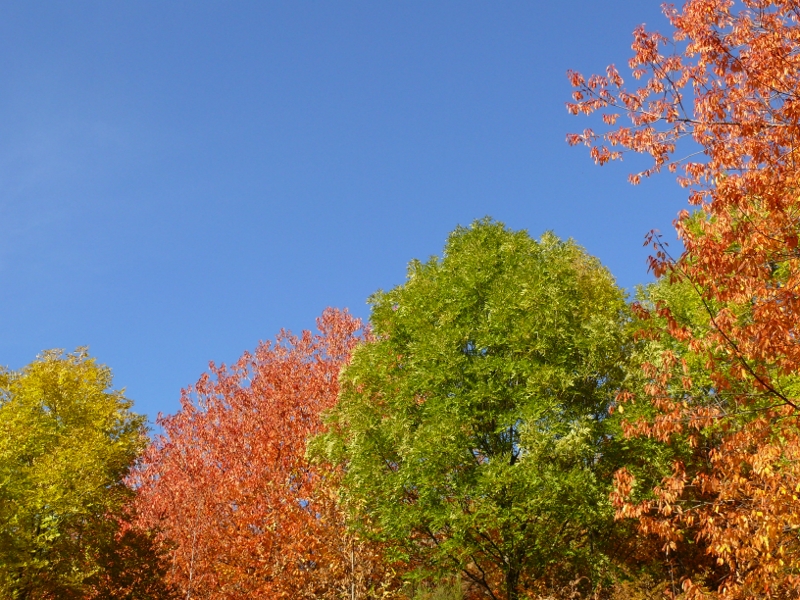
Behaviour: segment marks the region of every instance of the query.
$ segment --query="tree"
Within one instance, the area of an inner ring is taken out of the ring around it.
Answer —
[[[340,401],[330,414],[331,430],[315,441],[315,448],[345,465],[342,494],[354,520],[416,565],[419,577],[431,571],[458,572],[492,598],[516,599],[522,589],[568,576],[593,575],[593,567],[601,567],[603,538],[611,513],[607,483],[597,477],[597,464],[604,451],[607,409],[619,379],[623,349],[624,297],[607,271],[576,244],[546,233],[539,242],[487,219],[453,231],[440,258],[410,264],[406,283],[388,292],[377,292],[371,299],[374,340],[358,348],[341,377]]]
[[[71,354],[50,350],[20,371],[0,370],[0,596],[19,599],[83,598],[90,594],[92,580],[106,576],[100,554],[113,555],[108,546],[118,532],[118,520],[132,494],[123,481],[131,464],[145,445],[144,419],[130,411],[131,403],[120,391],[111,391],[111,372],[81,349]],[[153,558],[147,555],[144,565]],[[113,582],[106,589],[114,590]],[[105,597],[117,597],[114,592]]]
[[[687,433],[718,436],[704,469],[691,473],[677,460],[672,474],[662,481],[652,502],[632,503],[623,501],[635,482],[627,472],[619,473],[619,515],[634,516],[663,537],[666,548],[685,538],[703,543],[724,574],[707,584],[720,599],[796,595],[800,590],[798,541],[800,481],[797,372],[800,365],[800,345],[797,334],[800,318],[798,229],[800,172],[796,158],[796,140],[800,139],[800,6],[793,0],[690,0],[679,10],[667,5],[665,11],[673,30],[669,37],[637,28],[634,34],[633,76],[644,84],[628,92],[616,68],[609,67],[605,76],[569,75],[576,90],[568,107],[573,114],[601,111],[608,131],[598,135],[590,129],[568,136],[569,143],[586,143],[599,164],[621,157],[624,150],[650,155],[652,167],[631,176],[632,183],[663,169],[678,173],[678,182],[688,189],[693,212],[683,210],[675,224],[685,251],[673,261],[657,236],[650,237],[657,251],[650,264],[656,273],[690,284],[705,314],[705,324],[692,327],[665,314],[671,334],[704,359],[712,385],[697,391],[688,378],[680,391],[671,383],[683,377],[681,360],[668,348],[659,359],[646,365],[654,416],[636,432],[667,441]],[[707,495],[703,502],[693,501],[697,489]],[[688,140],[687,157],[675,155]],[[694,581],[687,577],[683,586],[691,592]]]
[[[179,598],[176,588],[167,581],[168,565],[165,549],[156,547],[154,532],[134,527],[134,518],[130,504],[119,518],[109,522],[105,535],[97,539],[92,558],[98,566],[93,575],[85,581],[83,598],[87,600],[167,600]]]
[[[380,547],[360,542],[346,529],[336,503],[335,485],[340,473],[332,464],[312,464],[306,457],[306,438],[323,430],[321,414],[336,403],[339,371],[363,336],[360,321],[345,312],[327,309],[317,321],[319,333],[304,332],[299,337],[283,331],[274,342],[261,343],[253,354],[247,352],[231,367],[213,365],[192,388],[183,391],[179,413],[157,420],[164,432],[148,448],[135,475],[139,524],[156,531],[173,564],[169,577],[185,598],[321,598],[349,596],[393,585],[393,573],[381,563]]]
[[[636,544],[650,550],[647,554],[628,561],[629,573],[645,572],[655,583],[659,581],[676,596],[683,578],[692,577],[697,582],[718,580],[725,575],[709,552],[708,541],[696,535],[696,525],[688,535],[686,524],[677,530],[660,519],[652,519],[642,507],[675,506],[672,486],[662,484],[670,481],[678,465],[689,481],[704,472],[714,453],[719,451],[721,430],[715,426],[675,428],[672,421],[682,417],[673,412],[685,402],[692,402],[698,416],[703,411],[698,402],[704,403],[706,409],[725,401],[725,396],[716,391],[705,355],[691,350],[685,332],[702,339],[708,330],[708,314],[690,283],[663,278],[638,290],[633,309],[634,342],[630,352],[624,389],[620,394],[620,403],[612,408],[614,419],[620,426],[615,446],[622,451],[615,464],[623,467],[615,476],[618,485],[612,496],[620,516],[635,516],[640,535]],[[690,505],[701,506],[713,500],[713,493],[701,486],[690,486],[685,489],[677,512]]]

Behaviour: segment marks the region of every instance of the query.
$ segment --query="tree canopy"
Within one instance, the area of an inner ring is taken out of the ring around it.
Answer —
[[[354,540],[344,525],[336,503],[337,470],[332,465],[312,464],[306,457],[306,439],[322,430],[322,412],[336,404],[339,371],[363,335],[360,321],[345,312],[329,309],[317,320],[318,332],[304,331],[299,337],[283,331],[274,342],[263,343],[229,367],[211,365],[210,373],[203,375],[195,386],[184,391],[181,411],[158,421],[164,431],[147,450],[135,475],[139,525],[157,530],[162,544],[170,550],[174,564],[169,576],[185,597],[244,599],[256,597],[283,598],[337,598],[345,592],[392,588],[394,576],[382,566],[380,548]]]
[[[800,21],[795,0],[688,0],[682,8],[664,7],[673,31],[667,35],[636,28],[630,67],[637,84],[629,91],[616,67],[589,78],[571,72],[575,92],[568,108],[573,114],[603,112],[604,133],[587,129],[568,138],[572,144],[586,143],[599,164],[622,157],[624,151],[642,152],[653,160],[651,167],[630,177],[634,183],[665,168],[678,174],[678,182],[689,189],[690,210],[683,210],[675,224],[685,251],[673,259],[657,236],[650,237],[656,252],[651,261],[655,273],[689,285],[703,314],[700,323],[677,320],[668,304],[656,307],[669,335],[702,360],[709,386],[694,386],[685,357],[669,342],[659,357],[643,365],[650,382],[643,390],[655,411],[650,420],[629,431],[670,442],[683,437],[707,445],[706,460],[691,467],[676,459],[672,473],[656,486],[653,502],[621,502],[637,484],[627,470],[619,473],[620,515],[636,517],[647,531],[659,533],[667,549],[685,539],[702,544],[720,571],[712,578],[701,567],[686,575],[682,585],[690,596],[708,592],[723,599],[798,595],[800,588],[797,530],[800,516],[797,493],[800,488],[797,373],[800,366],[800,347],[797,334],[800,318],[798,230],[800,169],[795,158],[800,131]],[[633,402],[635,393],[621,398]]]
[[[20,371],[0,370],[0,596],[15,599],[90,598],[328,598],[507,600],[546,598],[733,600],[800,597],[800,174],[796,154],[800,128],[800,5],[796,0],[687,0],[681,8],[664,6],[671,33],[634,30],[631,88],[615,66],[588,78],[571,71],[573,115],[601,113],[603,131],[569,134],[570,144],[586,144],[600,165],[635,151],[653,161],[631,183],[668,169],[688,191],[689,206],[675,222],[683,251],[673,257],[657,231],[647,235],[656,282],[640,288],[630,305],[608,271],[575,242],[546,233],[538,240],[486,218],[451,232],[441,256],[410,263],[405,284],[372,295],[368,326],[344,311],[326,309],[315,332],[281,333],[230,365],[214,365],[181,395],[181,410],[157,421],[162,430],[147,446],[144,421],[112,384],[111,373],[85,352],[48,351]]]
[[[491,597],[515,599],[523,588],[534,586],[557,572],[593,576],[611,514],[607,480],[598,477],[597,467],[607,441],[607,411],[619,383],[625,342],[625,300],[608,271],[572,241],[562,241],[549,232],[538,241],[487,219],[453,231],[440,258],[410,262],[406,284],[371,297],[371,323],[375,339],[359,347],[341,377],[340,401],[330,414],[331,430],[314,443],[330,458],[345,464],[342,494],[355,519],[364,521],[366,532],[390,543],[408,560],[420,559],[421,573],[434,569],[457,571]]]
[[[12,598],[90,598],[100,579],[108,578],[106,568],[115,554],[115,540],[120,532],[119,520],[133,492],[123,483],[128,470],[147,442],[143,427],[144,419],[130,411],[131,403],[121,392],[112,390],[111,371],[89,357],[84,349],[71,354],[50,350],[19,371],[0,370],[0,596]],[[104,588],[118,591],[113,584]],[[154,559],[148,555],[143,564]]]

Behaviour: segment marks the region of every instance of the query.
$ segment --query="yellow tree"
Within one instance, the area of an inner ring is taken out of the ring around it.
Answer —
[[[146,538],[137,541],[137,564],[114,570],[109,565],[125,562],[115,541],[123,535],[119,522],[133,493],[123,482],[129,468],[146,444],[143,418],[130,411],[131,403],[121,392],[112,390],[111,371],[88,356],[84,349],[71,354],[50,350],[20,371],[0,370],[0,596],[29,599],[91,597],[101,582],[107,597],[126,597],[135,591],[139,598],[157,597],[167,591],[152,579],[142,589],[137,576],[129,579],[123,592],[117,588],[116,575],[127,568],[147,578],[157,573],[158,561],[150,554]],[[156,571],[146,567],[151,562]]]

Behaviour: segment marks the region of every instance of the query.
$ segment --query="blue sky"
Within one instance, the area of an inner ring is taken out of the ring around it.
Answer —
[[[665,30],[658,1],[459,2],[265,2],[202,1],[32,2],[4,3],[0,13],[0,277],[0,364],[19,369],[44,349],[84,346],[115,371],[115,380],[148,416],[177,410],[180,388],[196,381],[210,361],[229,362],[282,328],[308,329],[325,306],[347,307],[358,316],[368,316],[367,296],[403,282],[407,261],[438,253],[451,229],[487,215],[537,236],[549,229],[578,241],[607,265],[625,288],[648,280],[642,238],[652,227],[667,232],[686,195],[667,174],[631,188],[624,177],[637,163],[595,167],[585,150],[567,147],[564,134],[587,127],[589,120],[569,116],[563,106],[571,94],[565,71],[601,72],[609,61],[624,66],[630,54],[631,31],[641,22]]]

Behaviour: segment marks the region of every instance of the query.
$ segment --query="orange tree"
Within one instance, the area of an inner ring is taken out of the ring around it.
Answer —
[[[651,156],[650,168],[630,176],[632,183],[666,168],[688,191],[692,210],[682,210],[675,224],[685,252],[673,261],[656,235],[650,238],[657,250],[650,263],[655,272],[691,286],[703,311],[703,323],[692,325],[673,319],[668,306],[655,307],[672,337],[685,343],[686,351],[703,357],[710,384],[699,391],[684,371],[684,358],[667,348],[657,359],[644,364],[654,412],[630,431],[671,442],[715,432],[706,462],[689,469],[680,459],[649,500],[634,502],[629,493],[636,485],[629,470],[618,473],[618,514],[636,516],[647,531],[659,534],[669,549],[685,538],[702,542],[719,570],[705,584],[719,598],[767,597],[800,592],[800,480],[798,422],[800,402],[795,374],[800,366],[800,342],[797,335],[800,312],[800,252],[798,246],[800,176],[796,144],[800,136],[800,3],[793,0],[690,0],[680,9],[664,6],[672,30],[668,36],[636,28],[630,65],[637,86],[628,91],[616,67],[589,78],[570,72],[575,92],[568,108],[572,114],[601,112],[605,130],[599,134],[589,129],[568,136],[569,143],[590,145],[593,158],[601,165],[631,151]],[[689,572],[683,586],[689,593],[700,593]]]
[[[318,320],[319,333],[304,332],[298,337],[282,331],[274,343],[264,343],[231,366],[215,366],[183,395],[179,413],[158,419],[164,433],[148,449],[132,482],[138,491],[137,504],[140,526],[156,530],[174,565],[168,576],[186,598],[326,598],[391,585],[392,573],[382,569],[378,547],[358,542],[344,527],[337,508],[335,490],[329,485],[339,477],[336,469],[323,464],[312,465],[306,458],[306,438],[322,430],[321,413],[336,402],[339,370],[362,337],[360,321],[345,312],[328,309]]]

